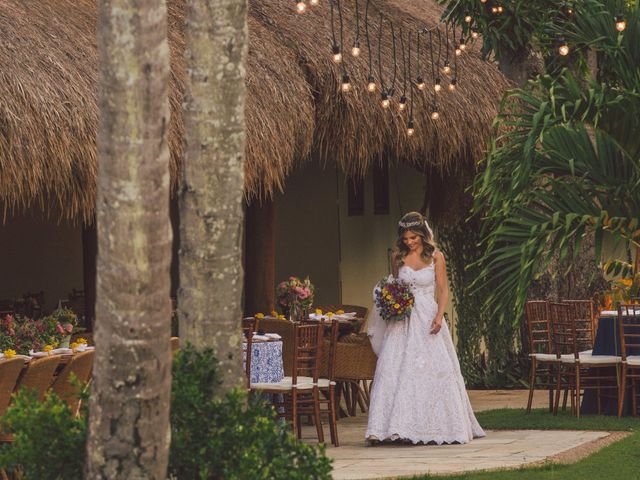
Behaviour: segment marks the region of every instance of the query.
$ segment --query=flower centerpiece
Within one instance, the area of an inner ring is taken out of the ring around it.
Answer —
[[[54,347],[68,343],[71,335],[77,327],[77,316],[69,309],[58,309],[48,316],[38,319],[34,319],[24,316],[7,314],[0,322],[0,350],[12,349],[18,353],[28,355],[30,350],[39,351],[48,346]]]
[[[280,282],[277,287],[276,294],[276,301],[285,316],[287,316],[292,320],[297,320],[302,316],[306,316],[305,313],[313,304],[314,288],[308,277],[303,281],[294,276],[290,276],[288,280]]]
[[[389,280],[384,277],[377,285],[374,292],[374,302],[379,314],[387,323],[404,320],[409,318],[414,304],[414,297],[410,290],[409,285],[398,279]]]
[[[631,278],[625,278],[613,280],[610,284],[610,289],[604,293],[604,309],[610,310],[612,309],[616,309],[619,304],[637,304],[640,298],[640,272]]]

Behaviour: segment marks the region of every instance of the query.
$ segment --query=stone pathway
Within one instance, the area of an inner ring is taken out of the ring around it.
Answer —
[[[338,426],[341,446],[337,448],[327,446],[327,454],[334,459],[333,479],[338,480],[390,478],[423,474],[442,474],[466,471],[503,468],[517,468],[523,465],[543,462],[544,460],[585,444],[608,437],[609,432],[575,431],[547,431],[527,430],[505,431],[487,431],[487,437],[475,440],[467,445],[423,446],[386,445],[365,448],[364,441],[367,419],[366,415],[361,413],[355,417],[341,419]],[[506,407],[515,408],[526,406],[527,391],[469,391],[474,410],[479,411]],[[315,438],[315,427],[304,427],[303,438],[311,444]],[[546,397],[542,394],[534,398],[534,407],[545,407]],[[327,430],[325,435],[328,442],[329,434]]]

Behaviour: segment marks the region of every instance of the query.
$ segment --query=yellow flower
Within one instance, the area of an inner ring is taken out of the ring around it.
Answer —
[[[344,310],[340,309],[336,311],[336,314],[341,315],[345,313]]]
[[[86,339],[82,338],[78,338],[76,341],[76,343],[81,344],[86,344],[88,343]]]
[[[397,309],[401,308],[400,307],[400,306],[397,302],[395,305],[394,303],[394,308]]]
[[[277,311],[274,310],[270,312],[271,316],[275,317],[279,316],[278,315]]]
[[[623,279],[620,281],[623,285],[627,286],[631,286],[633,283],[632,279]]]
[[[264,314],[260,312],[259,312],[255,314],[255,318],[260,319],[264,318]]]
[[[285,316],[281,314],[277,316],[277,319],[282,320],[286,320]]]
[[[77,347],[78,349],[78,343],[74,342],[70,344],[70,347],[75,354]]]
[[[332,312],[328,312],[327,311],[326,316],[330,318],[334,316],[334,313]]]
[[[4,356],[7,358],[11,358],[15,356],[16,355],[16,351],[12,349],[6,349],[4,352]]]
[[[386,298],[388,300],[392,300],[392,296],[391,295],[387,295]]]
[[[53,347],[50,345],[46,345],[43,347],[43,351],[49,353],[53,350]]]
[[[318,308],[316,310],[315,308],[315,313],[318,315],[322,315],[323,311],[322,313],[322,309]]]

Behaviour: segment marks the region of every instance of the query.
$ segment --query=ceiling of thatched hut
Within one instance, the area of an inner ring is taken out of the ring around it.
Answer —
[[[429,119],[429,101],[416,95],[415,112],[416,136],[407,139],[404,120],[397,114],[383,111],[375,98],[364,91],[368,69],[364,55],[348,64],[352,83],[360,86],[347,95],[339,94],[339,71],[330,59],[330,27],[328,3],[297,16],[288,0],[250,0],[249,20],[249,53],[247,71],[247,156],[245,189],[248,197],[265,196],[283,188],[286,176],[295,161],[304,161],[314,149],[324,161],[334,161],[348,174],[362,174],[383,150],[396,160],[451,169],[481,155],[503,91],[509,86],[493,65],[482,61],[473,53],[460,58],[460,87],[456,93],[443,95],[440,105],[442,116],[436,123]],[[65,217],[88,220],[92,215],[96,192],[96,153],[98,56],[96,46],[96,8],[94,0],[7,0],[0,3],[0,62],[0,201],[7,212],[36,205],[46,211],[54,204]],[[184,74],[182,20],[183,1],[169,0],[169,39],[172,57],[170,146],[172,155],[172,179],[177,186],[183,127],[180,110]],[[405,30],[436,26],[441,11],[432,0],[423,0],[418,7],[407,0],[370,1],[372,16],[382,7],[386,15]],[[353,39],[355,28],[352,19],[353,2],[343,2],[345,46]],[[391,40],[383,36],[382,55],[391,55]],[[389,76],[391,64],[382,72]],[[376,50],[377,38],[372,38]]]

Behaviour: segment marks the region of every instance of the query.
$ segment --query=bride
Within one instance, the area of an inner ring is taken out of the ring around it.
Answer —
[[[432,232],[421,213],[412,212],[403,216],[399,223],[397,245],[392,255],[393,274],[409,285],[416,300],[409,320],[385,324],[374,306],[368,333],[378,358],[372,389],[366,438],[368,446],[386,439],[439,444],[464,443],[486,435],[475,418],[468,398],[450,333],[447,324],[442,321],[448,293],[444,255],[434,247]]]

